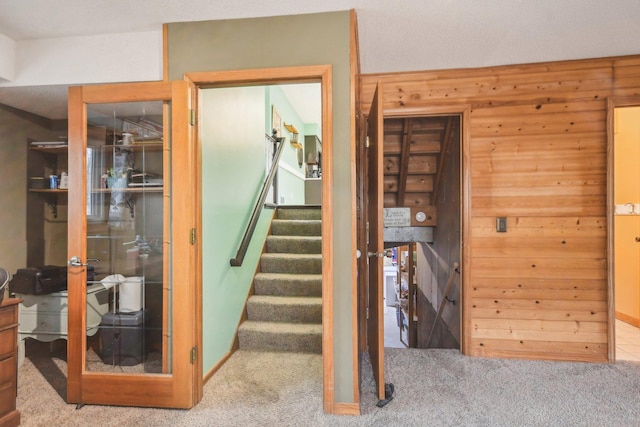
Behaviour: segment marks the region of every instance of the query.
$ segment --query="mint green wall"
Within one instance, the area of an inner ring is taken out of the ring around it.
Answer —
[[[205,372],[209,370],[230,350],[263,245],[273,212],[269,209],[263,212],[246,256],[241,267],[231,267],[229,260],[235,256],[265,175],[264,88],[259,87],[205,89],[200,91],[201,107],[199,114],[202,156],[202,206],[203,306],[203,367]]]
[[[322,130],[320,124],[316,124],[309,123],[305,124],[305,135],[316,135],[322,142]]]
[[[231,20],[173,23],[168,25],[168,77],[172,80],[180,80],[186,72],[232,70],[327,64],[332,66],[332,101],[333,123],[332,136],[333,146],[332,163],[333,186],[330,190],[334,236],[332,260],[334,271],[333,279],[334,323],[333,337],[334,341],[334,393],[336,403],[354,403],[354,388],[353,344],[357,337],[353,335],[352,294],[352,273],[355,262],[355,256],[352,250],[352,207],[356,201],[349,185],[352,181],[351,164],[356,160],[351,158],[351,142],[350,75],[350,11],[341,11],[314,14]],[[322,140],[325,145],[328,138],[324,134]],[[232,329],[236,325],[224,325]]]
[[[271,128],[271,116],[272,106],[275,106],[281,117],[283,126],[280,135],[286,138],[286,144],[280,162],[280,167],[278,173],[278,193],[279,197],[278,204],[297,205],[304,205],[304,167],[298,167],[298,161],[297,150],[290,143],[291,137],[291,133],[286,130],[284,124],[293,124],[295,128],[299,131],[299,140],[302,144],[304,140],[304,124],[285,96],[281,89],[277,86],[266,86],[266,109],[268,116],[265,124],[266,126],[265,132],[269,132]]]

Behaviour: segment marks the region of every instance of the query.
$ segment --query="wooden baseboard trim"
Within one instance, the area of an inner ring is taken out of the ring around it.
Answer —
[[[203,383],[206,384],[211,377],[221,368],[232,355],[235,351],[232,349],[224,355],[220,361],[215,365],[204,375],[203,379]]]
[[[616,311],[615,314],[616,319],[640,328],[640,319],[638,319],[620,312]]]
[[[356,403],[334,403],[333,408],[333,415],[353,415],[355,416],[360,415],[360,405]]]

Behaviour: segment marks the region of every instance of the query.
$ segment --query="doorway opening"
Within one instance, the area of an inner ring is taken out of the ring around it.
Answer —
[[[609,175],[611,192],[610,197],[611,211],[609,227],[610,231],[611,263],[610,279],[615,297],[614,302],[614,312],[610,319],[613,324],[615,348],[610,348],[615,356],[615,360],[640,361],[640,169],[638,165],[640,161],[640,99],[630,103],[613,103],[610,107],[613,117],[612,129],[613,157],[609,164],[610,171]]]
[[[383,293],[385,308],[385,348],[390,337],[389,346],[409,348],[460,348],[461,324],[459,268],[461,257],[461,117],[457,115],[430,115],[413,117],[385,117],[383,145],[384,201],[384,247],[390,257],[385,258]],[[393,330],[390,335],[387,329],[390,325]]]
[[[465,124],[470,113],[470,108],[457,109],[435,106],[411,110],[384,110],[383,83],[378,81],[374,91],[368,115],[361,127],[363,137],[358,152],[357,164],[360,195],[360,208],[358,246],[364,249],[359,264],[359,328],[362,332],[359,347],[365,365],[369,359],[380,405],[385,405],[393,396],[394,385],[385,383],[384,308],[383,294],[384,266],[382,261],[390,248],[413,244],[416,249],[407,259],[415,264],[415,285],[411,279],[407,285],[407,313],[409,337],[413,335],[416,347],[431,347],[433,342],[440,346],[450,334],[454,339],[453,347],[465,352],[468,347],[468,337],[463,334],[463,317],[468,308],[462,294],[467,284],[464,274],[468,248],[469,210],[469,163],[463,160],[469,149],[469,132]],[[402,296],[402,280],[396,283]]]
[[[333,300],[332,263],[321,262],[333,256],[332,213],[330,207],[332,132],[330,66],[288,68],[185,74],[193,84],[193,93],[198,102],[199,175],[201,179],[199,228],[202,234],[196,239],[204,245],[199,263],[202,272],[201,301],[202,370],[205,382],[243,346],[242,331],[271,334],[273,328],[244,328],[252,318],[249,299],[257,293],[257,276],[267,264],[280,267],[296,266],[313,258],[305,267],[311,266],[319,287],[317,319],[310,330],[318,358],[314,365],[322,366],[325,374],[317,379],[323,382],[323,398],[326,409],[333,401],[333,347],[332,326]],[[282,261],[276,253],[263,244],[267,235],[274,235],[274,222],[281,219],[278,213],[285,204],[287,209],[301,207],[315,212],[321,219],[310,219],[317,241],[310,256],[300,256],[291,262]],[[287,85],[306,85],[311,83],[318,94],[316,107],[321,113],[321,119],[316,124],[294,119],[297,114],[281,88]],[[258,124],[254,136],[238,138],[249,124],[247,105],[238,102],[239,92],[246,96],[250,92],[261,98],[250,107]],[[245,240],[243,236],[249,213],[258,207],[258,220],[251,243],[242,259],[237,255]],[[268,190],[271,171],[278,171],[278,181],[267,197],[261,202],[263,182]],[[305,180],[314,180],[320,190],[314,202],[305,193]],[[237,91],[216,108],[217,98],[206,93],[220,90]],[[270,317],[270,309],[262,303],[266,296],[254,305],[256,315]],[[232,115],[213,126],[208,120],[219,120],[218,113],[207,112],[205,102],[221,114],[229,111]],[[274,152],[282,157],[273,160],[274,169],[265,167],[272,155],[266,148],[269,142],[274,143]],[[283,283],[280,279],[281,289],[296,291],[299,281]],[[226,132],[224,144],[216,135],[221,128]],[[208,214],[206,205],[212,202],[219,205]],[[221,227],[221,221],[234,221],[234,227]],[[313,136],[313,146],[309,144],[305,153],[306,136]],[[242,191],[230,188],[236,182],[245,187]],[[273,345],[274,340],[260,339],[266,345]],[[245,198],[243,206],[237,206],[239,197]],[[250,339],[245,341],[249,347],[258,341]],[[223,259],[212,269],[215,257]],[[209,180],[211,174],[218,174],[218,179]],[[205,141],[204,131],[208,133],[209,142]],[[260,198],[250,197],[260,192]],[[206,189],[220,189],[218,193]],[[278,314],[288,314],[279,309]]]

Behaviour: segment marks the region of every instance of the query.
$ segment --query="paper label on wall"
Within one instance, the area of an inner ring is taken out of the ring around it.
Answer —
[[[627,203],[625,204],[619,204],[615,205],[615,209],[614,211],[615,215],[640,215],[640,204],[636,203]]]
[[[410,208],[384,208],[384,212],[383,221],[385,227],[398,227],[411,226],[411,212]]]

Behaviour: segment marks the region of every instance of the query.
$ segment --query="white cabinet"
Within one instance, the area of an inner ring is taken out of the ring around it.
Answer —
[[[19,315],[20,323],[18,329],[18,340],[19,348],[18,361],[20,365],[24,358],[24,339],[31,338],[45,342],[51,342],[57,339],[67,339],[68,333],[68,290],[42,295],[22,294],[16,294],[16,298],[23,300],[19,305]],[[87,327],[86,334],[91,337],[98,331],[102,316],[109,310],[109,291],[101,284],[92,284],[87,286]]]
[[[385,305],[389,307],[395,307],[397,302],[396,293],[396,285],[398,273],[398,267],[394,265],[389,266],[384,266],[384,291]]]

